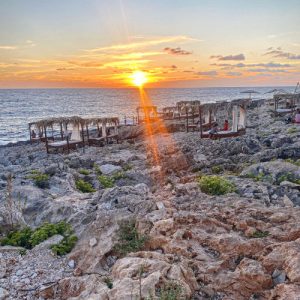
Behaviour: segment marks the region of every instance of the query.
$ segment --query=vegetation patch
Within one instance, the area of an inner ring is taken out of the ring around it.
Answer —
[[[298,132],[298,129],[296,127],[292,127],[288,129],[287,132],[288,134],[292,134]]]
[[[111,278],[109,277],[104,277],[103,282],[104,280],[105,285],[106,284],[109,289],[112,289],[113,287],[113,283]]]
[[[126,176],[124,172],[120,171],[110,176],[104,175],[100,175],[99,174],[98,179],[101,185],[105,188],[110,188],[114,187],[116,181],[117,181],[123,178],[126,178]]]
[[[156,297],[151,296],[146,300],[152,300],[156,299],[161,300],[178,300],[182,299],[182,286],[178,283],[174,281],[171,281],[166,283],[161,287],[160,287],[157,293]]]
[[[207,194],[214,195],[222,195],[236,191],[235,185],[226,179],[221,177],[221,176],[214,175],[212,176],[203,176],[199,179],[199,183],[201,191]]]
[[[80,169],[79,172],[80,174],[85,175],[90,175],[90,171],[86,169]]]
[[[217,174],[221,173],[223,169],[222,168],[221,166],[212,166],[211,170],[213,174]]]
[[[28,178],[33,180],[36,186],[43,189],[48,188],[49,188],[49,176],[48,174],[40,173],[42,172],[35,170],[33,170],[32,169],[30,177],[29,175]]]
[[[148,237],[144,235],[139,234],[139,233],[136,227],[136,223],[135,220],[128,220],[130,221],[125,221],[121,222],[119,226],[120,226],[118,234],[118,243],[115,245],[114,250],[120,254],[125,255],[130,252],[135,252],[141,250],[144,246],[145,243],[148,239]]]
[[[105,188],[110,188],[114,187],[114,180],[109,176],[104,175],[100,175],[99,177],[98,175],[98,179],[101,185]]]
[[[269,234],[269,232],[267,231],[260,231],[258,230],[254,232],[251,237],[254,238],[263,238],[268,236]]]
[[[91,193],[96,191],[90,183],[83,180],[84,179],[80,179],[75,182],[75,184],[77,189],[83,193]]]
[[[300,166],[300,159],[296,160],[294,160],[290,158],[286,159],[285,161],[293,164],[297,166]]]
[[[7,245],[23,247],[23,248],[30,249],[51,237],[57,234],[61,235],[65,238],[58,244],[52,245],[51,248],[54,253],[58,255],[63,255],[70,252],[75,245],[77,241],[77,236],[73,235],[73,231],[70,225],[62,221],[56,224],[46,223],[34,230],[32,230],[29,226],[21,230],[11,232],[5,237],[1,241],[1,245]]]

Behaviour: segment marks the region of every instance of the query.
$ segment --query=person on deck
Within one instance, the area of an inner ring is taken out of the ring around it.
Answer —
[[[295,123],[300,123],[300,109],[297,109],[294,120]]]
[[[224,123],[223,129],[222,130],[224,131],[228,131],[229,129],[229,124],[228,120],[225,120]]]
[[[31,131],[31,136],[32,138],[36,138],[36,134],[34,130]]]
[[[209,137],[211,138],[215,135],[217,134],[219,129],[218,128],[218,123],[214,123],[212,127],[211,128],[208,133],[209,133]]]

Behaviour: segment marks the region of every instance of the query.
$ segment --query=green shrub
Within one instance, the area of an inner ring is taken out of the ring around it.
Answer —
[[[288,134],[292,134],[297,132],[298,131],[296,127],[292,127],[288,129],[287,132]]]
[[[108,176],[104,175],[99,175],[98,178],[99,181],[104,188],[112,188],[114,185],[114,179]]]
[[[56,224],[46,223],[34,230],[28,227],[21,230],[9,233],[6,237],[1,240],[1,245],[7,245],[18,246],[23,247],[27,249],[31,249],[42,242],[55,235],[58,234],[62,235],[65,238],[58,244],[52,245],[51,248],[54,253],[58,255],[63,255],[70,252],[76,243],[77,237],[73,235],[73,231],[70,225],[62,221]],[[19,253],[23,256],[25,252],[21,250],[23,254]]]
[[[251,237],[254,238],[263,238],[268,236],[269,234],[269,232],[267,231],[260,231],[258,230],[254,232]]]
[[[32,170],[31,173],[33,175],[28,176],[28,178],[33,179],[36,186],[43,189],[48,188],[49,188],[49,175],[45,174],[44,174],[36,170]]]
[[[286,159],[285,160],[285,161],[293,164],[297,166],[300,166],[300,159],[296,160],[294,160],[290,158]]]
[[[23,247],[29,249],[33,248],[30,242],[30,239],[33,232],[30,227],[27,227],[19,231],[15,231],[8,233],[6,237],[4,237],[1,241],[1,245],[7,245]]]
[[[213,172],[211,173],[218,174],[222,172],[222,167],[218,166],[212,166],[211,171]]]
[[[126,164],[122,167],[124,171],[128,171],[132,169],[134,167],[130,164]]]
[[[80,174],[85,175],[89,175],[90,173],[90,171],[86,169],[80,169],[79,172]]]
[[[159,289],[155,298],[152,296],[151,296],[146,300],[151,300],[155,299],[162,300],[178,300],[182,299],[182,286],[176,282],[175,281],[171,281],[171,282],[166,283]]]
[[[80,179],[75,182],[75,184],[77,189],[83,193],[91,193],[96,191],[90,183],[85,181],[81,179]]]
[[[147,236],[141,235],[137,232],[136,224],[134,220],[130,220],[128,221],[123,221],[120,225],[118,236],[118,243],[114,246],[115,251],[116,251],[122,255],[125,255],[130,252],[135,252],[141,250],[144,246],[145,243],[147,239]]]
[[[214,175],[212,176],[203,176],[199,179],[199,183],[201,191],[207,194],[214,195],[223,195],[228,193],[233,192],[236,190],[234,184],[227,180],[219,176]]]
[[[65,236],[70,234],[72,230],[70,225],[64,222],[58,222],[60,223],[53,224],[49,223],[45,223],[34,231],[31,236],[30,241],[30,242],[32,246],[33,247],[39,244],[50,237],[54,235],[59,234]]]
[[[71,252],[71,251],[75,245],[78,239],[77,236],[73,235],[71,235],[64,237],[64,238],[60,243],[52,245],[51,248],[54,254],[61,256]]]
[[[109,277],[105,277],[103,281],[104,281],[105,285],[106,284],[109,289],[112,289],[113,287],[113,283],[111,278]]]
[[[98,176],[101,175],[102,175],[102,173],[99,167],[95,162],[93,166],[95,172]]]

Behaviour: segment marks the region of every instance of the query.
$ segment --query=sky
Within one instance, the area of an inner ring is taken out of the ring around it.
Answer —
[[[132,74],[137,71],[143,71],[147,79],[146,87],[176,87],[259,86],[276,86],[295,85],[300,79],[300,0],[294,0],[113,0],[0,0],[0,88],[87,88],[91,87],[108,88],[118,88],[133,86]]]

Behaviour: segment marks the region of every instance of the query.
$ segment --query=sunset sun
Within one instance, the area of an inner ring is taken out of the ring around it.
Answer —
[[[138,87],[142,87],[146,82],[148,82],[147,74],[145,72],[139,71],[135,71],[131,76],[132,83],[136,86]]]

